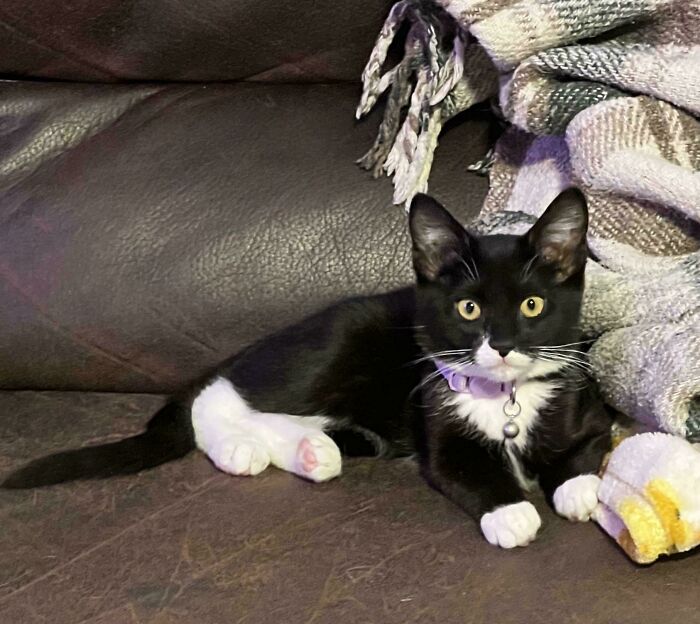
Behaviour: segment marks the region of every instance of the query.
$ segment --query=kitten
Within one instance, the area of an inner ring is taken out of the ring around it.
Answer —
[[[144,433],[118,442],[65,452],[36,460],[5,479],[5,488],[28,488],[76,479],[135,473],[201,449],[220,470],[235,475],[257,475],[271,465],[320,483],[341,474],[341,454],[395,457],[416,454],[426,480],[477,520],[487,541],[505,548],[527,545],[535,536],[542,521],[524,493],[538,482],[558,513],[572,520],[587,521],[597,503],[598,469],[610,443],[610,421],[592,386],[579,374],[585,367],[577,325],[583,290],[586,258],[587,209],[582,194],[572,188],[559,196],[525,236],[499,235],[478,237],[468,232],[435,200],[420,194],[412,202],[409,218],[416,286],[376,296],[349,299],[266,338],[224,363],[214,374],[170,402],[153,417]]]

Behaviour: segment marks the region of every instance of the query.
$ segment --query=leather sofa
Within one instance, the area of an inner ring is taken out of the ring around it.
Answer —
[[[379,117],[354,122],[360,72],[390,3],[377,1],[269,3],[252,1],[80,0],[62,3],[4,0],[0,12],[0,236],[0,474],[49,451],[114,439],[138,431],[163,397],[251,341],[346,295],[376,292],[408,283],[411,277],[404,210],[391,205],[391,185],[358,169],[354,162],[372,144]],[[543,508],[544,526],[537,541],[525,549],[501,552],[487,544],[472,521],[423,483],[411,461],[348,460],[339,480],[317,486],[272,469],[255,478],[232,478],[217,472],[201,454],[132,477],[70,484],[33,491],[0,491],[0,623],[330,623],[676,623],[698,620],[700,559],[693,555],[639,569],[596,526],[568,524]],[[488,182],[466,168],[484,155],[499,130],[490,113],[474,109],[453,122],[441,138],[430,189],[465,222],[478,213]]]

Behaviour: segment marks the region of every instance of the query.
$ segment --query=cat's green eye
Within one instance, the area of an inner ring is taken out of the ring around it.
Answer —
[[[472,321],[477,320],[481,314],[481,310],[479,306],[475,301],[466,299],[457,302],[457,309],[459,313],[465,320]]]
[[[527,298],[521,303],[520,308],[521,313],[527,318],[533,318],[539,316],[542,312],[544,308],[544,300],[540,297],[536,296],[532,296]]]

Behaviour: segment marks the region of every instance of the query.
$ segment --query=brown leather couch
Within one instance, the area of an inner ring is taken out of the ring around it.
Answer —
[[[378,1],[272,3],[256,1],[79,0],[51,3],[34,0],[3,0],[0,11],[0,110],[0,473],[47,452],[111,439],[137,431],[166,394],[258,337],[348,294],[377,292],[411,280],[404,211],[391,205],[391,184],[373,180],[352,163],[371,145],[379,118],[354,122],[360,71],[390,3]],[[316,486],[270,468],[260,477],[235,479],[217,472],[202,455],[193,456],[138,476],[28,491],[0,491],[0,623],[333,623],[685,623],[700,621],[700,558],[691,555],[645,569],[634,566],[596,526],[569,524],[545,510],[541,537],[528,548],[506,553],[486,544],[473,522],[423,483],[410,462],[347,460],[341,480]],[[491,116],[474,110],[452,124],[441,140],[430,189],[465,221],[476,214],[488,182],[467,172],[466,166],[483,156],[497,131]]]

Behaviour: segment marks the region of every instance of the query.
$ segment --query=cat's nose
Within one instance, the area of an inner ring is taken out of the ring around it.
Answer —
[[[495,350],[504,358],[513,350],[514,346],[512,342],[503,340],[490,340],[489,343],[490,347]]]

